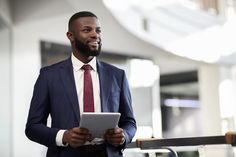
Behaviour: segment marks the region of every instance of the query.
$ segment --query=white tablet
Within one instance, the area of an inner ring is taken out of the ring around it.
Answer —
[[[94,138],[99,138],[103,137],[104,134],[107,129],[111,129],[116,127],[118,124],[119,119],[120,117],[120,113],[110,112],[95,113],[91,112],[86,112],[82,113],[80,121],[80,127],[83,128],[87,128]]]

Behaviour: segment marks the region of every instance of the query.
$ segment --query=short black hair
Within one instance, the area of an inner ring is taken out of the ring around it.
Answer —
[[[70,19],[69,18],[68,26],[68,30],[70,30],[72,23],[79,18],[84,17],[93,17],[97,18],[97,16],[93,13],[89,11],[82,11],[78,12],[72,15]]]

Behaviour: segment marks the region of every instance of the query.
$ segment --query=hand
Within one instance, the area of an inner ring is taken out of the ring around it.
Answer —
[[[117,128],[119,127],[112,129],[108,129],[104,135],[104,139],[110,144],[116,147],[120,146],[121,145],[125,142],[125,137],[124,132],[122,128]]]
[[[86,141],[90,140],[91,136],[91,135],[87,129],[83,128],[82,128],[77,127],[73,128],[69,130],[65,131],[64,135],[63,136],[63,143],[68,143],[71,147],[75,148],[80,146],[84,144]]]

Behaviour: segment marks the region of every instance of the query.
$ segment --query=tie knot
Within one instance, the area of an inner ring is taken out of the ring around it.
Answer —
[[[86,71],[89,70],[93,69],[92,68],[89,64],[86,64],[82,66],[82,69]]]

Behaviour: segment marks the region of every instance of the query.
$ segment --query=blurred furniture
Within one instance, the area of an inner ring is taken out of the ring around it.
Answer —
[[[234,153],[233,148],[236,144],[236,132],[228,132],[223,136],[224,135],[218,136],[205,136],[197,137],[175,138],[171,138],[161,139],[153,138],[137,139],[136,142],[131,143],[128,147],[127,151],[125,152],[127,157],[131,156],[132,152],[136,153],[135,156],[139,156],[152,157],[157,156],[158,153],[163,152],[165,153],[169,151],[170,152],[168,157],[178,157],[178,151],[198,151],[199,155],[199,157],[234,157]],[[146,155],[141,155],[141,154],[145,154]]]

